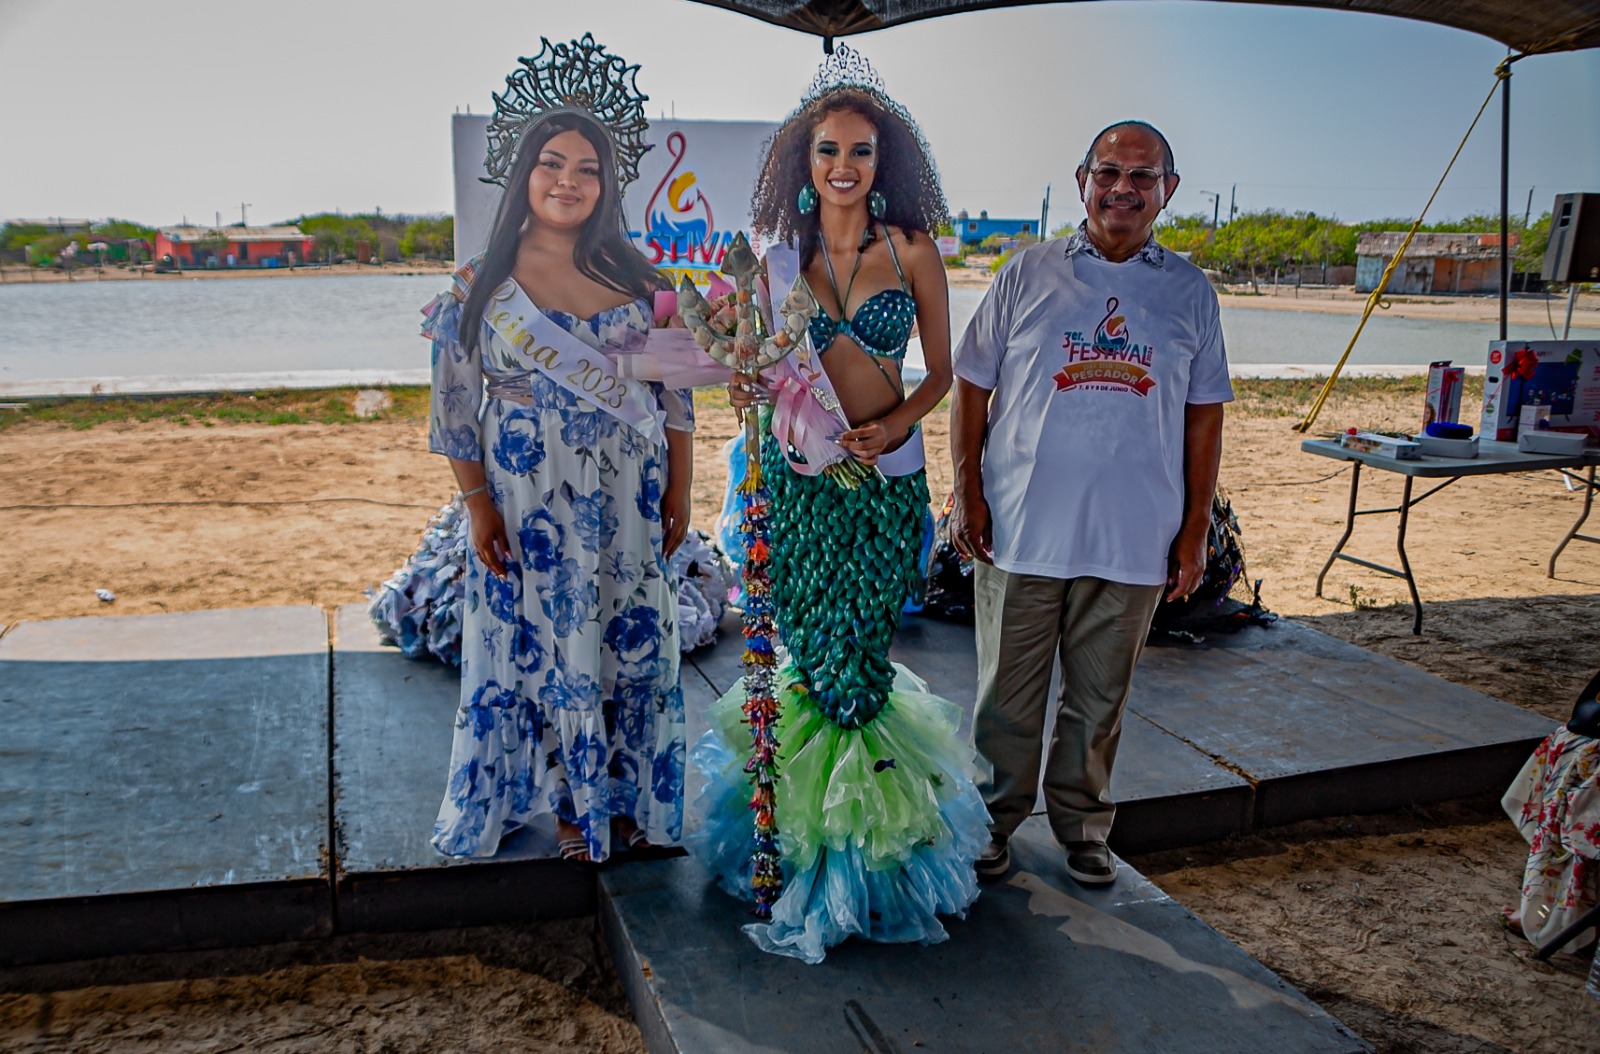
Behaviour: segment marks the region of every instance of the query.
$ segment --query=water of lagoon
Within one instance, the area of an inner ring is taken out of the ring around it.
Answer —
[[[167,279],[3,284],[0,293],[0,384],[52,378],[95,378],[337,370],[426,370],[429,346],[418,334],[421,307],[449,282],[445,275],[368,275],[175,280]],[[1228,307],[1221,313],[1230,361],[1236,365],[1327,365],[1335,361],[1354,331],[1356,316]],[[1352,356],[1351,365],[1422,365],[1441,359],[1481,366],[1497,325],[1394,317],[1395,312],[1373,316]],[[951,290],[952,333],[961,334],[983,296],[982,290],[959,288]],[[1549,326],[1512,325],[1511,339],[1551,339]],[[1573,330],[1573,339],[1600,339],[1600,330]],[[1559,328],[1564,304],[1557,299],[1550,311]]]

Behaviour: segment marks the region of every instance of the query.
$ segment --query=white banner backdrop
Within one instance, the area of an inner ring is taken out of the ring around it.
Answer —
[[[777,128],[776,123],[704,121],[663,119],[651,123],[646,139],[653,146],[640,163],[640,178],[629,187],[624,199],[625,220],[640,250],[676,283],[686,274],[703,288],[718,267],[736,232],[745,231],[758,252],[762,249],[750,232],[750,200],[764,144]],[[500,187],[483,182],[489,116],[456,114],[452,123],[455,200],[455,257],[463,262],[484,250],[501,193]]]

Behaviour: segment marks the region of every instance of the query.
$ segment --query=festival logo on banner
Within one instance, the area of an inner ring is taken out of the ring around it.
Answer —
[[[688,149],[688,138],[683,131],[675,130],[668,135],[665,145],[672,161],[652,192],[645,209],[646,230],[630,232],[648,259],[676,285],[686,276],[703,289],[719,269],[736,233],[733,229],[717,229],[715,208],[696,172],[684,164]],[[729,202],[725,211],[737,218],[738,209]]]
[[[1139,396],[1146,396],[1156,383],[1149,370],[1155,349],[1151,346],[1134,343],[1128,330],[1125,316],[1117,314],[1119,298],[1109,297],[1106,306],[1106,314],[1097,327],[1092,340],[1086,340],[1080,331],[1067,331],[1062,342],[1069,363],[1053,377],[1058,392],[1078,389],[1100,391],[1130,391]]]

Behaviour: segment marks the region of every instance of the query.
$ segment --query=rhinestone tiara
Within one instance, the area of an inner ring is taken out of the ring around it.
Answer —
[[[630,65],[598,44],[588,32],[579,40],[555,45],[541,36],[541,51],[535,58],[519,58],[520,67],[506,78],[507,91],[492,95],[497,109],[489,124],[485,182],[504,186],[526,130],[537,121],[557,113],[578,113],[593,119],[606,131],[616,158],[617,177],[622,187],[637,179],[639,162],[650,146],[643,141],[648,126],[642,103],[649,97],[638,91],[635,80],[640,65]]]
[[[831,92],[846,88],[858,88],[872,93],[885,99],[889,99],[883,79],[873,68],[864,55],[846,45],[839,45],[821,64],[802,100],[802,107]]]
[[[903,123],[917,141],[919,147],[931,166],[931,150],[920,128],[905,107],[888,94],[883,80],[864,55],[842,43],[824,59],[796,110],[785,119],[786,124],[819,100],[830,94],[843,90],[857,90],[870,94],[890,113]]]
[[[883,80],[864,55],[846,45],[839,45],[821,64],[799,106],[790,116],[785,123],[825,96],[843,90],[857,90],[870,94],[889,112],[899,119],[911,131],[925,155],[931,153],[918,125],[905,108],[888,94]]]

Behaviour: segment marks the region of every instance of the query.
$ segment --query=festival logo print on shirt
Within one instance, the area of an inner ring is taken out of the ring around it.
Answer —
[[[1067,365],[1053,376],[1057,392],[1074,390],[1131,392],[1141,397],[1147,396],[1155,384],[1150,368],[1155,350],[1153,346],[1133,342],[1123,315],[1117,314],[1119,299],[1114,296],[1107,298],[1105,315],[1097,326],[1092,340],[1086,340],[1080,331],[1067,331],[1062,341],[1067,355]]]

